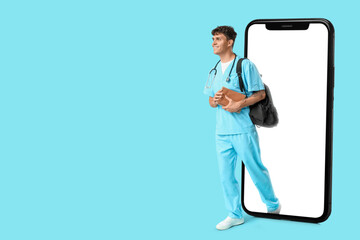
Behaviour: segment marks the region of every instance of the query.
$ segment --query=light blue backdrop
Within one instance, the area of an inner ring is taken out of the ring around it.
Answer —
[[[122,1],[14,1],[0,4],[0,124],[0,239],[200,239],[320,239],[335,239],[358,233],[359,197],[359,158],[357,154],[359,130],[358,91],[360,84],[359,73],[358,1],[303,1],[299,2],[279,1],[137,1],[126,3]],[[252,20],[260,18],[328,18],[335,26],[335,89],[333,187],[333,210],[329,219],[321,224],[314,224],[246,217],[246,224],[223,232],[216,231],[215,225],[226,216],[219,178],[214,144],[215,112],[208,106],[207,99],[202,93],[208,72],[218,58],[212,52],[210,31],[218,25],[232,25],[238,33],[234,51],[243,56],[244,33],[246,25]]]

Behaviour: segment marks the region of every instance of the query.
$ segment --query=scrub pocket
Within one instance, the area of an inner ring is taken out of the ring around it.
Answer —
[[[238,92],[240,92],[238,76],[237,77],[237,73],[232,73],[229,78],[229,81],[225,81],[225,83],[224,87],[228,88],[232,90],[234,90]]]

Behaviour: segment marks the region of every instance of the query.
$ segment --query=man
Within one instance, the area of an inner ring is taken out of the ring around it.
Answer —
[[[244,220],[242,211],[239,185],[236,179],[235,174],[236,163],[238,158],[243,161],[250,175],[260,194],[262,201],[266,204],[268,212],[273,213],[280,213],[281,206],[277,198],[274,193],[268,171],[261,161],[258,135],[256,129],[249,116],[249,106],[265,98],[265,89],[260,76],[255,65],[248,59],[243,60],[242,65],[242,77],[244,81],[245,88],[245,92],[240,92],[239,81],[236,71],[236,65],[239,59],[233,51],[234,42],[237,34],[231,26],[220,26],[212,30],[213,40],[212,46],[214,53],[220,57],[221,64],[216,65],[216,71],[212,71],[210,78],[205,86],[204,93],[209,96],[209,103],[211,107],[216,108],[216,146],[221,182],[223,190],[226,207],[228,211],[228,217],[215,227],[219,230],[224,230],[236,225],[244,223]],[[229,102],[227,106],[221,106],[217,103],[223,95],[221,89],[223,86],[230,89],[247,95],[248,97],[241,101],[237,102],[233,101],[225,95],[225,97]]]

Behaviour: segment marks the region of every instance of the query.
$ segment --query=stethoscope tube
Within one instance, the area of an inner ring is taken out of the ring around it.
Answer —
[[[235,59],[234,57],[233,63],[228,76],[226,80],[228,83],[229,79],[229,78],[231,74],[232,70],[234,66],[237,55],[234,53],[235,55]]]
[[[206,88],[211,88],[213,82],[216,76],[217,72],[217,67],[219,63],[222,60],[219,60],[214,67],[214,68],[211,69],[209,73],[208,79],[206,83]],[[235,59],[234,57],[233,63],[228,76],[226,80],[228,82],[234,66],[235,64],[235,60],[237,56],[234,52],[235,56]],[[215,71],[214,75],[210,84],[210,86],[208,86],[208,84],[211,74],[214,70]]]

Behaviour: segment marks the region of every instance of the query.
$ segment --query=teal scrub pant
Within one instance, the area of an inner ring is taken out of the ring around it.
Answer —
[[[245,133],[229,135],[216,135],[216,147],[219,166],[221,184],[223,189],[226,208],[229,212],[228,216],[232,218],[243,218],[242,211],[239,185],[235,175],[236,162],[238,158],[243,161],[248,172],[253,182],[259,191],[262,202],[264,202],[268,211],[273,211],[277,209],[279,205],[278,198],[275,196],[267,168],[263,164],[261,161],[258,135],[256,129],[249,133]]]

